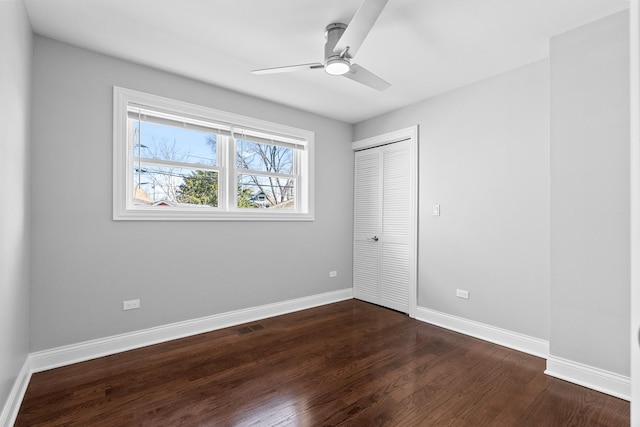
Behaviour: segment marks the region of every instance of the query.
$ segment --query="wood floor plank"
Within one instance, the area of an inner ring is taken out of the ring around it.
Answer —
[[[629,426],[629,402],[543,375],[545,360],[410,319],[406,315],[356,300],[350,300],[113,355],[33,375],[17,418],[16,426],[352,426]]]

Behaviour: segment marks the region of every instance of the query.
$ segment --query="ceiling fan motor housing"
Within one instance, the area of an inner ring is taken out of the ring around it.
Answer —
[[[326,26],[325,37],[325,71],[330,74],[339,75],[346,73],[350,67],[350,61],[348,56],[348,52],[341,57],[342,52],[334,52],[334,49],[347,27],[347,24],[337,23],[333,23]]]

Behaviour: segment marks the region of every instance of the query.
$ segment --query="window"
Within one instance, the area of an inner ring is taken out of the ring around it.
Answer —
[[[114,204],[113,216],[115,220],[313,220],[313,132],[250,118],[126,89],[114,87]]]

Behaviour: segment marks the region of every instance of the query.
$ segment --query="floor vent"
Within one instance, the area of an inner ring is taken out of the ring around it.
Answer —
[[[240,334],[244,334],[259,330],[263,329],[265,328],[261,325],[257,324],[255,325],[253,325],[245,327],[238,329],[238,330]]]

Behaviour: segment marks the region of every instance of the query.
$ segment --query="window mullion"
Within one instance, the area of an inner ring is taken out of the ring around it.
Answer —
[[[237,181],[235,169],[236,169],[235,159],[236,155],[235,139],[232,137],[225,137],[227,153],[226,159],[227,163],[227,174],[226,172],[227,185],[226,190],[227,210],[232,211],[236,209],[237,205],[237,190],[235,190],[237,187],[236,181]]]
[[[228,201],[227,196],[228,190],[227,186],[228,180],[228,164],[226,156],[227,154],[227,137],[225,136],[218,135],[217,140],[217,148],[219,171],[218,180],[219,178],[218,187],[218,196],[219,206],[221,210],[226,211],[228,208]]]

